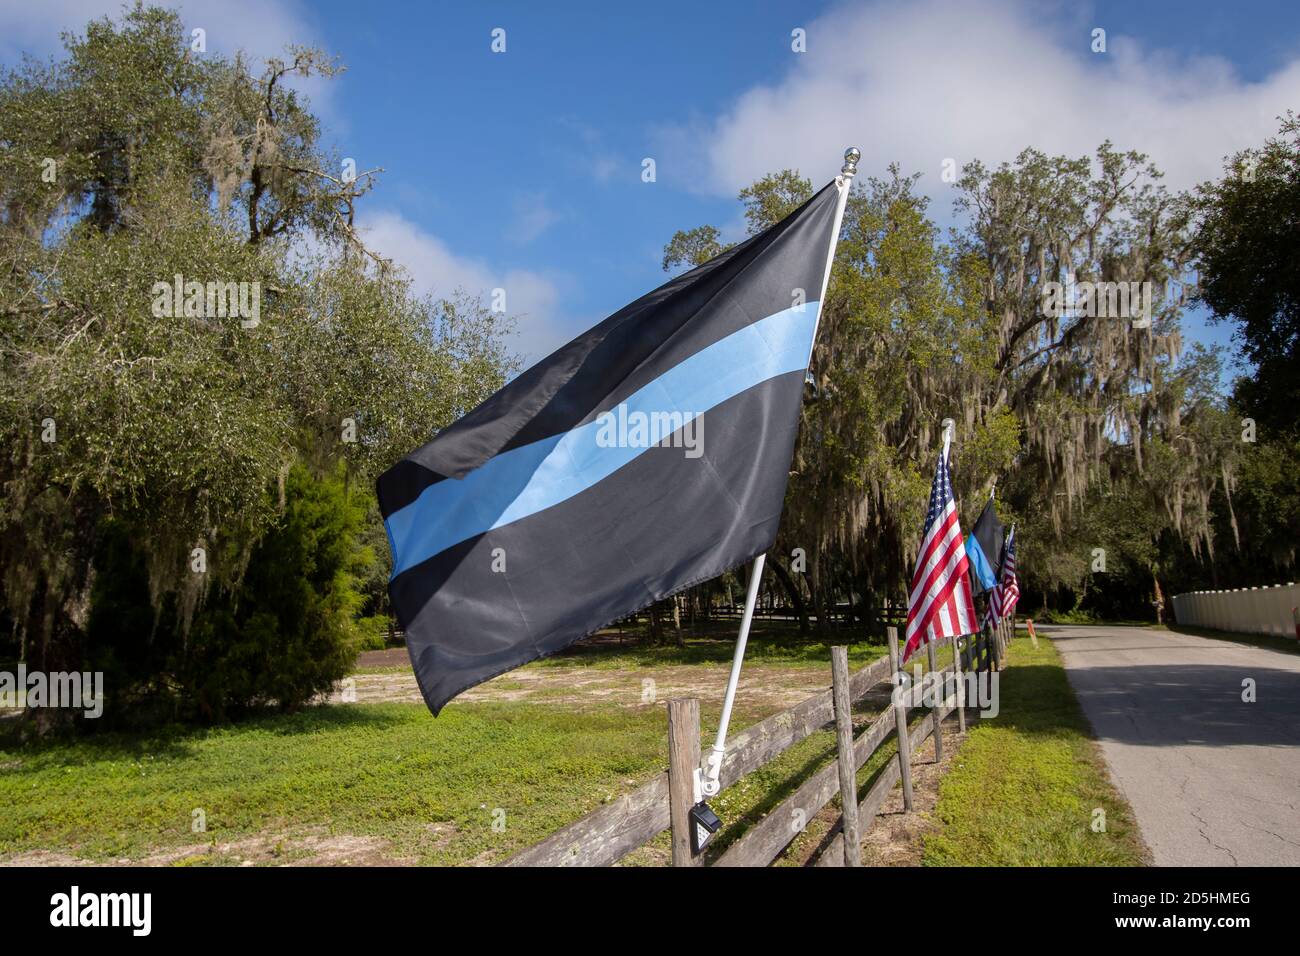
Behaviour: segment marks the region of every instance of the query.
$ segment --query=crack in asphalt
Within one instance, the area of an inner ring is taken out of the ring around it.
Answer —
[[[1189,813],[1197,820],[1200,825],[1198,831],[1201,837],[1209,844],[1225,854],[1231,859],[1234,866],[1238,866],[1241,864],[1231,849],[1218,843],[1210,837],[1206,830],[1210,824],[1193,809],[1189,808]]]
[[[1300,662],[1293,656],[1189,635],[1167,635],[1143,627],[1055,627],[1047,634],[1057,645],[1083,711],[1096,734],[1112,775],[1127,798],[1158,865],[1300,865],[1300,814],[1296,811],[1300,782]],[[1256,679],[1257,704],[1240,701],[1242,677]],[[1241,820],[1243,807],[1248,809],[1250,822]]]

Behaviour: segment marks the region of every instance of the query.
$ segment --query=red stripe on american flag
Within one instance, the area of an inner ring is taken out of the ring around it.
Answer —
[[[928,603],[917,609],[920,613],[914,617],[910,610],[907,632],[907,644],[902,661],[907,660],[921,642],[921,637],[932,634],[934,621],[940,610],[955,599],[959,599],[957,619],[949,621],[952,628],[969,627],[974,615],[970,603],[969,585],[965,582],[969,567],[959,531],[954,536],[944,554],[944,559],[932,572],[927,583],[926,595],[929,599]],[[973,631],[973,626],[968,631],[956,630],[946,631],[940,636],[952,636]],[[956,545],[956,561],[952,559]],[[940,582],[936,588],[936,579]]]
[[[950,502],[941,521],[936,521],[930,533],[922,543],[921,553],[913,576],[909,598],[909,606],[915,603],[919,593],[925,593],[917,587],[924,574],[931,574],[935,559],[941,551],[949,546],[953,527],[957,524],[958,518],[955,508]]]
[[[919,619],[928,620],[937,602],[941,602],[946,592],[946,587],[936,587],[936,582],[951,573],[951,568],[954,550],[961,547],[961,540],[958,534],[948,539],[941,554],[942,560],[936,561],[925,582],[924,588],[920,590],[921,600],[910,604],[907,632],[909,640],[915,629],[914,624]]]

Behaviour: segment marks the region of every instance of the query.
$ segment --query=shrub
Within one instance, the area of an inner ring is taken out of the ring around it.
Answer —
[[[109,706],[120,713],[123,703],[153,702],[143,713],[164,709],[173,717],[216,721],[255,707],[298,708],[348,674],[362,636],[355,619],[361,601],[356,582],[357,571],[374,557],[359,541],[366,513],[365,501],[340,474],[318,479],[296,465],[285,480],[285,505],[279,517],[253,547],[236,587],[215,588],[203,599],[186,631],[172,599],[155,619],[150,609],[144,563],[124,526],[111,524],[104,536],[104,566],[110,570],[97,580],[88,630],[89,654],[95,668],[105,670]],[[218,550],[211,561],[234,561],[238,556]]]

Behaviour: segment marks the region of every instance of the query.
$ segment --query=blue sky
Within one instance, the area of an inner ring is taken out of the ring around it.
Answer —
[[[891,159],[921,172],[936,220],[948,224],[953,189],[938,178],[943,159],[1000,161],[1028,145],[1079,155],[1104,139],[1149,152],[1179,188],[1216,174],[1224,154],[1262,140],[1286,106],[1300,108],[1300,16],[1293,3],[955,3],[594,3],[307,3],[289,0],[193,0],[178,4],[187,24],[204,27],[214,53],[243,48],[263,56],[292,40],[322,45],[342,59],[348,71],[326,88],[309,88],[342,155],[386,169],[360,220],[375,245],[404,263],[426,290],[506,288],[510,311],[522,312],[519,347],[535,358],[662,281],[661,248],[676,229],[709,222],[733,238],[743,232],[735,191],[764,171],[795,165],[819,183],[837,171],[843,145],[863,147],[863,172],[880,172]],[[52,0],[35,6],[6,0],[0,8],[0,56],[11,63],[18,50],[53,53],[59,31],[121,6],[92,0]],[[1189,317],[1192,339],[1226,341],[1229,331]],[[807,53],[790,50],[794,28],[807,30]],[[641,162],[656,159],[657,183],[641,182]],[[506,30],[506,53],[491,52],[491,30]],[[1095,27],[1106,29],[1107,52],[1090,50]]]

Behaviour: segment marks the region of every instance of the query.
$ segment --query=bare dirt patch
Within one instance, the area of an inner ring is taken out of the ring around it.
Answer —
[[[572,706],[597,703],[611,703],[626,707],[635,707],[678,696],[721,697],[726,687],[729,666],[696,664],[654,665],[616,669],[589,666],[549,664],[516,669],[460,694],[458,701],[511,701]],[[748,664],[742,672],[739,688],[744,700],[777,710],[790,707],[829,686],[829,669]],[[421,702],[421,695],[403,648],[361,654],[359,667],[406,666],[404,671],[353,674],[348,685],[326,698],[328,703]]]
[[[389,841],[377,837],[346,834],[330,834],[321,827],[296,830],[272,831],[233,840],[159,848],[138,859],[123,858],[103,860],[84,859],[66,852],[34,850],[0,860],[0,866],[160,866],[215,865],[238,866],[396,866],[415,865],[416,859],[391,853]],[[431,838],[434,844],[445,843],[451,834],[433,832]],[[449,828],[449,824],[434,824],[429,829]]]
[[[904,810],[901,784],[896,786],[887,796],[873,824],[863,838],[863,864],[867,866],[917,866],[921,864],[924,837],[937,829],[940,824],[933,814],[938,802],[940,782],[954,760],[959,759],[960,748],[967,736],[959,732],[955,716],[943,721],[944,759],[939,763],[935,763],[933,738],[928,738],[918,753],[913,756],[912,773],[913,795],[913,813]]]
[[[921,864],[924,838],[940,826],[934,816],[940,782],[959,753],[967,734],[959,733],[956,716],[951,714],[943,723],[944,761],[935,763],[933,737],[928,738],[912,756],[913,811],[909,813],[904,810],[901,784],[895,784],[887,796],[876,816],[870,821],[862,820],[862,861],[864,866],[916,866]],[[824,839],[829,837],[839,818],[839,810],[828,804],[809,824],[809,831],[818,837],[792,848],[793,860],[797,865],[810,866],[816,864]]]
[[[98,865],[94,860],[82,859],[64,852],[42,849],[37,849],[0,859],[0,867],[55,867],[78,866],[93,866]]]

